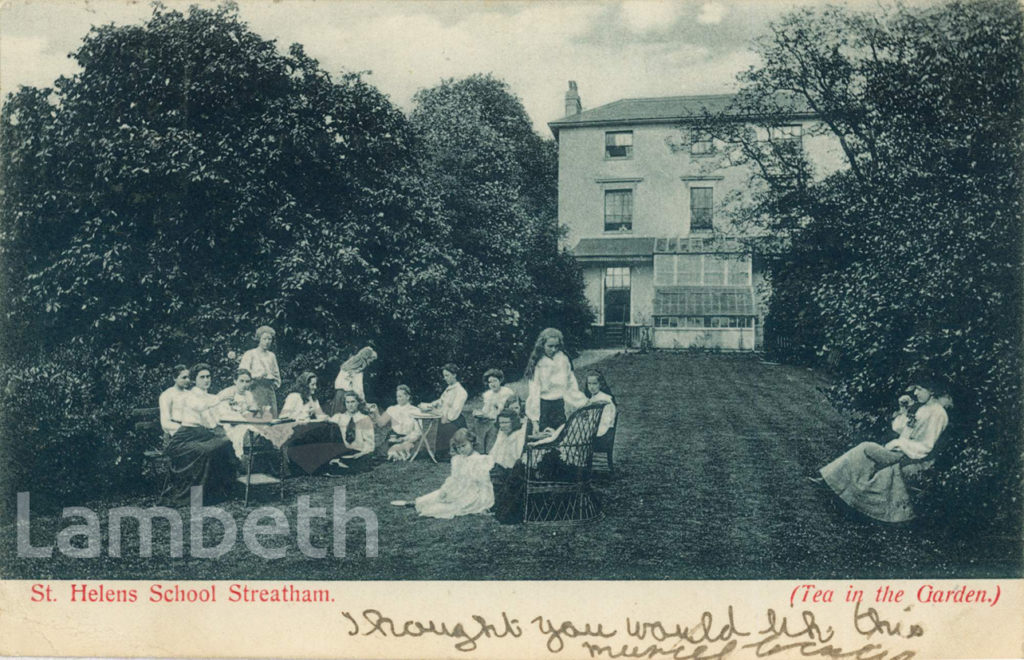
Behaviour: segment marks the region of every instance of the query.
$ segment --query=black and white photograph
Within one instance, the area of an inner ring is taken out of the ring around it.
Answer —
[[[812,581],[907,580],[915,604],[997,602],[990,589],[972,597],[972,581],[1009,586],[1024,577],[1022,514],[1024,11],[1015,0],[792,2],[626,0],[619,2],[405,1],[151,2],[10,0],[0,11],[0,577],[33,585],[33,600],[202,603],[211,600],[335,602],[322,583],[494,582],[785,581],[789,607],[812,601]],[[561,657],[601,656],[577,641]],[[118,584],[140,580],[157,585],[141,593]],[[1019,621],[1009,644],[1022,653]]]

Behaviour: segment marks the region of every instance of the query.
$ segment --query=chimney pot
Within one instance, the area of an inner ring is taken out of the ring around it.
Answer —
[[[565,116],[571,116],[580,114],[582,110],[581,102],[577,87],[576,81],[569,80],[568,85],[568,90],[565,95]]]

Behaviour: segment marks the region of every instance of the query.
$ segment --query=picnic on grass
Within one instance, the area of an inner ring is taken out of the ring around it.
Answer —
[[[276,332],[263,325],[255,332],[258,346],[243,354],[232,385],[213,395],[211,366],[205,363],[174,367],[174,384],[159,396],[159,409],[169,473],[162,495],[178,500],[188,499],[193,486],[200,486],[207,501],[229,499],[238,479],[249,485],[257,453],[280,455],[277,481],[296,473],[334,477],[371,470],[380,460],[409,461],[424,453],[434,460],[450,459],[451,474],[438,489],[410,501],[396,500],[392,504],[413,506],[420,516],[443,518],[492,512],[500,522],[555,519],[584,519],[598,515],[599,505],[589,483],[594,451],[604,451],[609,469],[616,421],[615,401],[600,371],[587,372],[582,392],[559,330],[550,327],[540,333],[524,370],[529,387],[525,403],[504,381],[504,374],[496,368],[485,371],[482,406],[470,414],[471,429],[464,413],[469,394],[459,380],[460,367],[449,362],[440,369],[446,386],[438,398],[413,406],[411,389],[402,383],[395,388],[395,403],[384,408],[365,399],[363,373],[378,356],[372,347],[365,347],[340,365],[329,416],[317,399],[318,381],[312,372],[301,372],[278,410],[277,393],[282,383],[275,354],[270,350]],[[377,446],[376,428],[387,432],[385,443]]]
[[[591,487],[595,453],[603,453],[610,473],[617,418],[616,400],[601,371],[587,370],[581,388],[559,330],[549,327],[539,334],[524,370],[528,393],[524,402],[506,383],[501,369],[486,370],[480,408],[466,416],[468,393],[459,380],[460,368],[451,362],[440,368],[446,387],[435,399],[414,406],[412,389],[402,383],[395,388],[395,403],[384,408],[365,399],[363,373],[378,357],[373,348],[366,346],[340,365],[330,415],[320,407],[316,374],[300,372],[279,410],[280,371],[271,348],[276,332],[266,325],[256,331],[257,346],[243,354],[232,385],[211,395],[212,368],[204,363],[174,368],[174,384],[160,395],[159,408],[169,472],[162,495],[175,499],[187,499],[193,486],[200,486],[210,502],[229,498],[238,479],[249,485],[257,453],[279,455],[278,481],[297,473],[334,477],[371,470],[381,461],[410,461],[422,455],[450,461],[450,474],[437,489],[411,500],[392,500],[392,505],[413,507],[420,516],[447,519],[464,515],[492,513],[499,522],[514,523],[526,520],[584,520],[600,514],[600,501]],[[932,450],[946,427],[951,400],[938,379],[921,376],[899,398],[891,427],[898,437],[884,443],[861,442],[807,479],[830,489],[845,505],[880,522],[905,522],[915,517],[906,480],[932,466]],[[378,446],[377,428],[387,434]]]

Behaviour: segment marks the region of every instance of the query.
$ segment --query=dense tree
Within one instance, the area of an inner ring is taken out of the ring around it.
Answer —
[[[935,372],[951,381],[955,403],[950,471],[956,504],[971,512],[1019,513],[1021,410],[1021,178],[1024,126],[1021,7],[1005,0],[984,0],[920,9],[898,7],[876,15],[837,9],[797,11],[780,20],[756,46],[763,63],[740,76],[742,88],[729,112],[751,118],[771,132],[786,124],[794,111],[812,111],[821,123],[804,137],[830,136],[845,160],[845,167],[829,176],[816,175],[803,152],[784,140],[769,140],[722,115],[705,122],[722,139],[729,159],[753,165],[761,184],[754,204],[747,209],[783,246],[766,257],[773,287],[770,332],[798,339],[795,351],[828,356],[838,376],[837,401],[882,421],[899,392],[917,372]]]
[[[460,80],[448,80],[417,94],[411,120],[421,138],[426,168],[458,252],[460,283],[470,307],[459,311],[465,322],[454,319],[449,326],[462,328],[456,337],[470,363],[483,368],[487,362],[521,367],[528,344],[543,325],[557,325],[566,330],[570,339],[578,338],[591,319],[583,294],[581,274],[571,258],[557,248],[557,156],[555,142],[538,137],[521,103],[505,83],[489,75],[476,75]],[[502,309],[487,311],[496,299],[502,301]]]

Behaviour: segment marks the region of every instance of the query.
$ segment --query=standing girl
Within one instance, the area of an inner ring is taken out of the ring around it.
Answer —
[[[335,394],[332,406],[332,413],[341,413],[345,411],[344,396],[346,392],[355,392],[362,403],[366,401],[363,378],[365,369],[379,357],[372,347],[366,346],[350,357],[340,366],[339,373],[335,381]]]
[[[257,329],[255,334],[258,346],[244,353],[240,362],[239,368],[247,370],[251,374],[252,380],[251,390],[256,402],[262,410],[270,410],[272,416],[276,418],[278,413],[276,391],[281,385],[280,372],[275,354],[269,350],[275,337],[275,331],[268,326],[262,326]]]
[[[586,398],[579,389],[570,360],[564,351],[564,338],[562,332],[554,328],[547,328],[540,333],[531,354],[524,374],[529,383],[528,395],[526,403],[526,416],[533,421],[539,429],[557,429],[566,423],[566,405],[574,409],[586,404]]]

